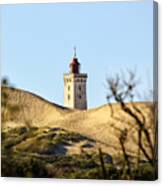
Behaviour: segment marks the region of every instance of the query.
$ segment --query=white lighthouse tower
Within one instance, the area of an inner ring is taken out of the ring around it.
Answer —
[[[86,88],[87,74],[84,73],[80,73],[80,62],[79,64],[78,59],[76,56],[76,48],[74,48],[74,56],[70,65],[69,64],[70,69],[69,73],[65,74],[64,75],[64,103],[65,107],[68,107],[74,109],[87,109],[87,101]]]

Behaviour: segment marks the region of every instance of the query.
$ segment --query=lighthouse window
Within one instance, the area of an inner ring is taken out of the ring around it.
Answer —
[[[70,95],[68,95],[68,100],[70,100]]]
[[[70,90],[70,86],[68,86],[68,90]]]
[[[77,96],[80,98],[78,99],[81,99],[81,95]]]

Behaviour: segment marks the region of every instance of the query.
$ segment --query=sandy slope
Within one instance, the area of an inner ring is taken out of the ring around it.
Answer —
[[[123,112],[118,104],[113,104],[114,116],[111,115],[111,110],[109,106],[105,105],[99,108],[87,110],[88,111],[73,110],[67,109],[58,105],[49,102],[38,96],[28,92],[22,90],[16,89],[6,88],[2,88],[2,92],[6,92],[9,96],[8,95],[8,100],[11,104],[15,104],[21,106],[21,108],[14,116],[13,121],[9,121],[2,124],[2,131],[8,128],[22,125],[26,125],[28,123],[33,126],[41,127],[45,128],[46,127],[60,127],[65,129],[71,131],[77,132],[92,139],[96,140],[96,148],[102,147],[102,149],[110,154],[118,155],[120,147],[119,145],[118,138],[119,133],[118,128],[122,129],[127,128],[129,132],[128,133],[128,138],[126,146],[131,154],[135,155],[137,150],[137,145],[135,145],[137,141],[136,125],[134,120],[129,116]],[[151,122],[152,121],[151,114],[151,103],[136,103],[137,107],[142,110],[146,117],[146,124],[150,127],[152,127]]]

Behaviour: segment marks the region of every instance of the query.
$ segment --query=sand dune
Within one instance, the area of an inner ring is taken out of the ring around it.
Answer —
[[[67,130],[80,133],[81,134],[95,140],[96,142],[96,148],[101,147],[104,151],[108,152],[113,155],[118,155],[119,151],[116,149],[120,149],[118,138],[119,133],[118,129],[122,129],[126,128],[128,131],[128,139],[126,145],[127,149],[130,154],[135,155],[137,148],[137,140],[136,125],[134,120],[128,115],[123,112],[118,104],[114,104],[112,105],[114,113],[112,117],[110,108],[107,104],[98,108],[83,111],[77,110],[72,110],[52,103],[32,93],[26,91],[13,88],[6,88],[2,87],[2,93],[5,92],[8,96],[7,100],[11,104],[15,105],[19,105],[20,109],[14,115],[11,121],[7,121],[2,124],[2,130],[6,130],[12,127],[18,127],[24,125],[29,124],[36,127],[43,128],[47,128],[60,127]],[[138,108],[142,110],[146,118],[146,125],[152,128],[152,115],[151,111],[152,103],[134,103]],[[127,104],[132,107],[131,103]]]

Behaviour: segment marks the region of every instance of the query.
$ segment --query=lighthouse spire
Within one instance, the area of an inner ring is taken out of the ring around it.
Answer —
[[[76,58],[76,46],[74,46],[73,50],[74,48],[74,58]]]

